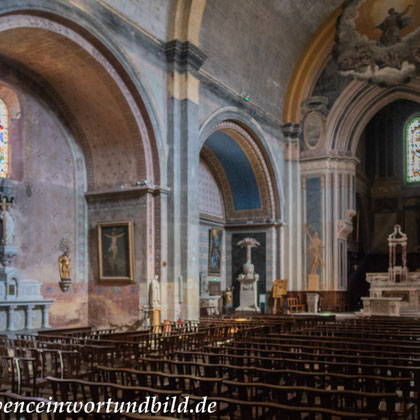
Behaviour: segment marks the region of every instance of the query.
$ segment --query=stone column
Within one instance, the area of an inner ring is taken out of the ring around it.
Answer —
[[[200,146],[199,141],[199,119],[198,115],[199,89],[200,82],[196,74],[206,56],[195,46],[187,41],[172,40],[166,44],[166,53],[168,64],[168,75],[167,79],[168,95],[168,126],[167,137],[168,147],[170,151],[167,164],[167,176],[170,193],[168,197],[168,221],[167,225],[168,239],[167,291],[168,295],[168,302],[173,302],[174,307],[168,314],[174,321],[179,316],[183,319],[199,319],[199,216],[198,201],[194,198],[198,196],[198,179]],[[181,293],[183,297],[181,304],[179,300],[180,291],[177,286],[177,281],[182,276],[183,280]]]
[[[392,249],[394,248],[390,245],[389,248],[389,269],[393,268],[392,267],[392,263],[393,259],[392,257],[393,253]]]
[[[311,234],[317,231],[324,247],[322,254],[325,264],[325,268],[321,263],[318,268],[318,273],[320,280],[320,291],[345,291],[347,287],[347,269],[348,237],[353,228],[352,219],[355,214],[355,183],[353,179],[355,174],[356,160],[346,157],[313,157],[307,151],[307,157],[301,160],[301,174],[303,186],[302,197],[303,219],[300,223],[310,225]],[[304,279],[308,278],[309,271],[308,238],[304,238],[303,255]]]
[[[289,280],[288,287],[289,290],[303,290],[302,267],[302,229],[301,220],[302,202],[301,198],[302,194],[302,185],[300,177],[299,150],[299,137],[302,131],[300,124],[288,123],[283,126],[284,139],[285,143],[284,148],[285,167],[284,184],[285,192],[284,223],[282,227],[282,235],[284,239],[282,243],[283,247],[286,251],[281,269],[282,277]]]
[[[46,304],[48,305],[43,305],[42,310],[42,328],[50,328],[49,321],[48,313],[51,305]]]
[[[403,269],[406,269],[407,265],[407,247],[406,245],[402,245],[402,265]]]
[[[25,308],[26,315],[26,319],[25,328],[29,330],[32,329],[33,329],[32,316],[32,310],[34,309],[34,305],[27,304]]]
[[[14,330],[14,310],[16,309],[16,305],[9,305],[7,309],[7,330],[11,331]]]

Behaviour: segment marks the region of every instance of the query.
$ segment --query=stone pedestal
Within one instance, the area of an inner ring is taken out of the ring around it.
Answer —
[[[201,296],[200,299],[200,308],[204,309],[207,313],[207,315],[211,316],[212,315],[218,315],[219,313],[219,301],[221,297],[216,295],[214,296],[206,295],[208,296]]]
[[[318,291],[319,289],[319,275],[317,274],[309,274],[308,277],[308,290],[313,291]]]
[[[240,306],[235,309],[235,311],[256,312],[261,312],[257,304],[257,281],[258,277],[256,278],[254,277],[253,279],[243,278],[238,278],[241,284],[240,291]]]
[[[160,315],[161,307],[155,307],[153,308],[152,309],[152,326],[155,327],[160,325]]]
[[[306,292],[307,304],[308,308],[308,312],[313,313],[318,313],[319,299],[319,294],[312,292]]]

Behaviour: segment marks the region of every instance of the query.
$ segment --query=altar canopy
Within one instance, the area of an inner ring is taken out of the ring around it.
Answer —
[[[420,314],[419,296],[420,294],[420,273],[416,272],[409,272],[407,266],[407,246],[408,238],[406,234],[402,232],[400,225],[394,225],[394,231],[388,236],[389,256],[389,265],[387,273],[367,273],[366,279],[370,286],[370,296],[362,298],[363,304],[363,313],[367,315],[415,315]],[[397,253],[401,246],[401,254]]]

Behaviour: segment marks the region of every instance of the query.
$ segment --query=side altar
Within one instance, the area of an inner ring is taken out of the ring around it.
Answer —
[[[393,233],[388,236],[389,254],[389,263],[388,272],[382,273],[366,273],[366,279],[370,286],[370,296],[362,298],[363,304],[363,314],[368,315],[416,316],[420,315],[420,273],[416,272],[409,272],[407,265],[407,235],[401,231],[400,225],[395,225]],[[401,246],[401,254],[397,255],[397,247]]]
[[[41,283],[34,281],[21,279],[20,271],[16,268],[11,266],[11,262],[18,252],[18,247],[13,245],[15,226],[15,220],[11,210],[15,196],[14,189],[9,179],[6,178],[1,181],[0,188],[0,264],[0,331],[9,331],[38,328],[49,328],[48,314],[49,309],[54,300],[50,299],[44,299],[41,293]]]

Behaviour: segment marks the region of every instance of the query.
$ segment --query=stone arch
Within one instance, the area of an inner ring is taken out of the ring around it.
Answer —
[[[329,16],[313,35],[304,49],[295,65],[288,84],[283,107],[283,122],[299,123],[301,120],[301,106],[303,101],[310,96],[321,73],[331,56],[331,52],[334,42],[337,19],[342,11],[340,6]]]
[[[90,33],[71,22],[50,14],[41,16],[25,12],[16,12],[0,18],[0,30],[2,34],[0,45],[0,54],[3,62],[21,65],[41,84],[60,107],[68,122],[77,136],[86,158],[89,191],[99,188],[111,189],[120,184],[129,184],[147,179],[150,184],[159,185],[160,181],[159,154],[154,129],[156,125],[156,117],[153,122],[146,109],[145,103],[138,90],[139,80],[133,80],[133,72],[127,72],[121,63],[125,61],[118,58]],[[48,49],[43,51],[43,60],[34,60],[34,55],[40,52],[43,43],[48,41]],[[126,169],[124,174],[116,168],[123,162]],[[118,149],[113,145],[118,137]],[[78,106],[83,102],[85,107]],[[115,180],[114,186],[110,178]]]
[[[387,88],[383,88],[378,86],[357,81],[352,81],[344,90],[336,101],[327,118],[326,137],[325,135],[326,148],[336,154],[346,155],[354,157],[356,154],[357,146],[362,133],[368,123],[377,112],[388,104],[398,99],[407,99],[416,102],[420,102],[420,78],[416,78],[409,83],[405,85]]]
[[[182,42],[188,41],[197,46],[199,45],[199,37],[201,22],[205,7],[206,0],[172,0],[171,5],[168,26],[168,41],[174,40],[176,39]]]
[[[225,212],[227,220],[243,220],[251,218],[255,218],[263,220],[273,222],[280,218],[280,201],[274,171],[268,158],[268,155],[259,137],[240,121],[231,119],[220,120],[221,115],[209,121],[203,125],[200,131],[200,153],[209,165],[221,189],[225,202]],[[250,165],[254,174],[259,196],[261,200],[259,208],[235,210],[235,192],[233,191],[229,182],[229,177],[223,167],[223,164],[214,152],[208,142],[215,133],[222,133],[227,136],[240,147]]]
[[[0,81],[0,98],[4,103],[8,109],[9,117],[9,172],[8,176],[13,179],[21,180],[23,175],[22,160],[22,137],[20,120],[21,122],[21,104],[17,93],[13,88],[3,81]]]

